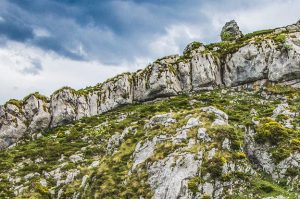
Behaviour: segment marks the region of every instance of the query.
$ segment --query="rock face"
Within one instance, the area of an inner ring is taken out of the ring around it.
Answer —
[[[223,28],[222,27],[221,36],[220,34],[222,41],[231,41],[235,40],[240,39],[243,35],[238,26],[235,20],[230,20],[232,21],[227,22]]]
[[[47,133],[27,133],[26,127],[36,129],[51,125],[51,107],[62,107],[56,111],[55,118],[68,113],[74,118],[80,113],[82,117],[90,114],[89,101],[97,96],[101,99],[101,94],[95,95],[98,91],[94,89],[93,94],[73,91],[67,88],[55,93],[51,99],[58,101],[51,104],[51,100],[34,94],[26,98],[24,105],[12,100],[5,108],[10,111],[6,116],[0,108],[1,118],[10,119],[7,125],[16,124],[10,128],[4,127],[11,133],[20,130],[27,139],[22,139],[13,147],[0,151],[0,198],[129,198],[152,199],[194,199],[253,198],[298,198],[300,189],[299,185],[300,167],[300,90],[275,84],[254,92],[230,88],[192,93],[147,103],[138,103],[116,109],[95,117],[84,118],[79,121],[47,130]],[[109,106],[114,106],[114,101],[108,96],[104,98]],[[104,111],[97,104],[97,112]],[[114,80],[125,82],[123,77]],[[32,121],[30,126],[25,121]],[[123,93],[128,91],[124,88]]]
[[[261,88],[267,83],[280,83],[290,85],[296,88],[300,88],[300,22],[270,31],[266,34],[257,34],[242,41],[236,40],[243,37],[235,21],[229,21],[224,27],[221,34],[223,40],[227,40],[225,47],[223,43],[217,44],[205,45],[195,42],[188,45],[182,56],[176,55],[168,56],[157,60],[142,70],[132,73],[121,74],[94,87],[76,91],[70,88],[63,88],[55,92],[49,99],[36,94],[31,95],[23,101],[11,100],[4,105],[0,107],[0,149],[4,149],[18,141],[24,135],[54,127],[87,117],[94,116],[113,109],[121,105],[129,104],[151,100],[158,98],[175,96],[179,94],[225,87],[239,87],[253,89]]]
[[[187,179],[192,177],[196,175],[199,164],[200,164],[200,160],[195,160],[194,155],[190,154],[171,154],[170,156],[160,161],[154,163],[149,169],[149,183],[153,190],[155,190],[154,194],[152,199],[185,198],[190,198],[191,196],[188,191]]]

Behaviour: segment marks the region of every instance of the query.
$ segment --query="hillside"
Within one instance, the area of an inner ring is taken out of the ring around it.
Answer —
[[[0,198],[7,198],[175,198],[295,198],[300,197],[300,62],[300,22],[289,26],[270,30],[265,30],[243,35],[235,22],[231,21],[225,25],[221,33],[222,42],[206,45],[196,42],[189,44],[182,55],[172,55],[157,60],[142,70],[132,73],[125,73],[98,85],[77,91],[66,86],[52,94],[50,98],[34,93],[21,100],[10,100],[0,108]]]

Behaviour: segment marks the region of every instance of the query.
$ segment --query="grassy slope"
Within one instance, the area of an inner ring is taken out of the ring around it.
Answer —
[[[213,119],[213,115],[201,115],[198,108],[212,105],[228,113],[230,126],[223,128],[208,129],[215,141],[212,146],[220,148],[219,138],[228,134],[237,147],[228,152],[224,151],[216,159],[204,162],[204,172],[214,173],[213,177],[225,180],[230,177],[232,179],[243,179],[249,183],[244,186],[249,186],[244,196],[238,195],[237,198],[242,198],[251,192],[259,197],[279,194],[294,197],[292,193],[288,192],[289,187],[271,181],[270,177],[261,172],[254,176],[249,176],[234,172],[231,176],[221,176],[218,170],[223,161],[227,161],[231,159],[240,159],[244,162],[249,163],[249,161],[240,147],[243,146],[243,131],[236,125],[252,125],[250,114],[252,107],[258,112],[257,120],[271,116],[274,109],[280,102],[280,100],[264,100],[258,93],[250,92],[227,92],[223,94],[220,90],[208,92],[203,92],[189,96],[183,95],[162,101],[124,106],[98,116],[89,118],[84,118],[72,124],[41,132],[42,137],[35,139],[29,137],[25,138],[16,146],[0,153],[0,198],[14,197],[12,185],[8,178],[20,179],[15,182],[15,187],[22,184],[27,187],[20,197],[45,198],[51,197],[51,190],[57,192],[60,188],[64,189],[63,197],[72,196],[76,190],[86,197],[113,198],[135,198],[141,195],[151,197],[152,193],[147,181],[146,163],[140,166],[140,171],[128,176],[128,172],[132,165],[132,154],[137,143],[160,134],[174,134],[176,128],[183,126],[187,122],[186,115],[199,115],[209,121]],[[62,167],[62,171],[69,171],[73,169],[78,169],[80,173],[72,183],[54,188],[57,182],[50,177],[47,181],[47,187],[41,185],[40,180],[45,172],[49,172],[61,166],[62,162],[67,163]],[[169,128],[158,126],[145,134],[144,125],[153,115],[172,111],[178,122]],[[107,140],[116,132],[121,132],[128,126],[136,128],[136,133],[131,132],[125,138],[124,142],[119,146],[119,150],[113,155],[107,154]],[[300,92],[295,90],[278,86],[268,87],[270,93],[287,96],[290,106],[299,111],[300,103]],[[275,153],[281,149],[290,154],[290,150],[299,151],[297,147],[289,147],[289,140],[294,140],[295,146],[299,146],[299,131],[295,130],[276,143]],[[155,154],[145,162],[155,161],[163,158],[175,150],[180,150],[187,142],[176,146],[166,142],[157,146]],[[79,163],[73,163],[67,158],[76,153],[83,153],[84,160]],[[193,191],[202,178],[190,179],[189,188]],[[85,190],[81,186],[81,180],[84,175],[88,176],[87,182],[90,186]],[[195,153],[205,147],[201,144],[192,148],[189,152]],[[98,159],[101,163],[95,168],[90,168],[89,164]],[[268,143],[272,137],[262,133],[261,139]],[[23,177],[30,173],[40,173],[26,181]],[[196,131],[192,130],[188,136],[196,138]],[[126,119],[119,121],[120,115],[127,115]],[[43,158],[42,162],[34,163],[38,158]],[[57,161],[64,155],[64,161]],[[300,121],[299,116],[295,122]]]

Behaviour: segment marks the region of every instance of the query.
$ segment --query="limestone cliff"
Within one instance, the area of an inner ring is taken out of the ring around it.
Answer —
[[[280,83],[300,88],[300,21],[298,23],[277,29],[260,31],[244,35],[238,32],[236,37],[227,41],[206,45],[196,42],[189,44],[181,56],[177,55],[168,56],[157,60],[145,68],[134,73],[128,73],[122,74],[95,86],[77,91],[66,87],[55,92],[48,98],[35,93],[28,96],[21,101],[11,100],[4,105],[0,107],[0,149],[6,148],[17,142],[20,138],[38,131],[69,123],[73,121],[103,113],[122,105],[152,100],[158,98],[175,96],[184,93],[189,93],[202,90],[210,90],[220,88],[232,87],[252,89],[262,88],[267,83]],[[234,30],[239,31],[234,24],[230,23],[223,29],[235,34]]]

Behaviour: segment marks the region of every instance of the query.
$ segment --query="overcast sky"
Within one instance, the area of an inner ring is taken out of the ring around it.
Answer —
[[[11,98],[21,99],[28,94],[37,91],[48,96],[54,91],[63,86],[70,86],[77,89],[96,84],[119,73],[127,71],[134,71],[145,66],[149,63],[160,57],[172,54],[180,54],[184,48],[189,42],[198,41],[205,43],[218,42],[220,30],[227,20],[235,19],[244,33],[250,32],[260,29],[274,28],[294,23],[300,18],[300,0],[294,0],[160,0],[0,0],[0,104]]]

